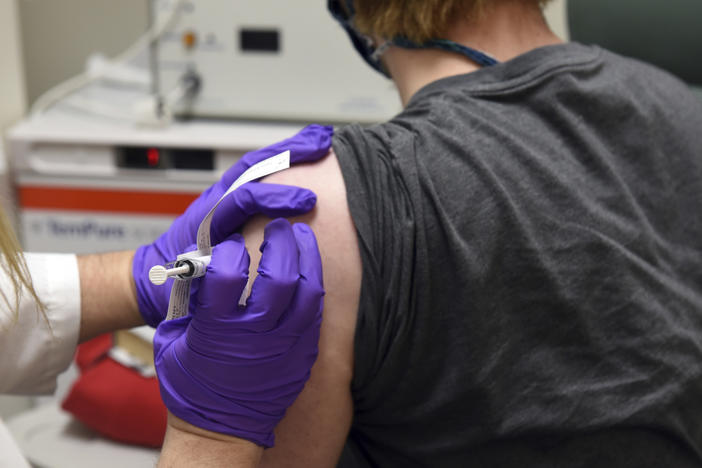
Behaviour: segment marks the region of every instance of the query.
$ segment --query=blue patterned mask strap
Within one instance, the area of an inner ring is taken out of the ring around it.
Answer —
[[[499,63],[495,58],[483,52],[449,40],[439,39],[431,39],[420,44],[417,44],[405,38],[398,37],[389,42],[396,46],[411,49],[419,49],[434,48],[456,53],[463,55],[481,66],[491,66]]]

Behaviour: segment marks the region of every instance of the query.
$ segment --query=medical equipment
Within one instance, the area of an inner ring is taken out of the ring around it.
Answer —
[[[221,173],[245,153],[283,139],[297,132],[301,126],[291,124],[202,122],[176,123],[165,129],[142,129],[116,122],[102,121],[56,113],[21,122],[10,129],[7,135],[8,154],[16,187],[20,236],[24,249],[33,251],[74,252],[81,253],[130,249],[152,241],[169,227],[172,221],[205,189],[220,178]]]
[[[159,89],[166,95],[187,83],[197,82],[197,91],[188,94],[178,93],[179,101],[171,104],[179,115],[289,120],[312,122],[377,121],[388,119],[400,110],[400,103],[392,83],[371,71],[356,54],[341,28],[334,22],[321,1],[303,0],[292,2],[261,0],[254,2],[233,2],[225,0],[182,1],[170,30],[162,35],[157,44]],[[174,0],[156,0],[157,24],[172,13]]]
[[[211,256],[206,256],[190,258],[186,256],[182,255],[177,258],[172,267],[168,269],[161,265],[156,265],[149,270],[149,279],[154,285],[163,285],[169,277],[174,277],[184,280],[204,276],[207,266],[211,260]]]

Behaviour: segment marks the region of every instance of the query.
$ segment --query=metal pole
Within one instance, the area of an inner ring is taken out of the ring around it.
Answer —
[[[158,38],[155,33],[156,29],[157,13],[156,15],[157,0],[148,0],[148,15],[149,53],[148,55],[151,81],[151,92],[155,102],[155,112],[158,119],[162,118],[164,113],[163,104],[163,98],[161,94],[158,61]]]

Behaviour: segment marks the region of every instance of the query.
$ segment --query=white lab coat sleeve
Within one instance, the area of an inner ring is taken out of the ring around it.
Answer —
[[[77,345],[80,323],[80,285],[76,255],[66,254],[28,254],[24,255],[37,295],[47,307],[46,318],[42,315],[28,292],[23,291],[19,306],[19,313],[17,317],[0,302],[0,383],[0,393],[9,393],[31,395],[52,393],[56,386],[56,377],[70,365]],[[11,302],[14,298],[11,283],[4,272],[0,272],[0,287]]]

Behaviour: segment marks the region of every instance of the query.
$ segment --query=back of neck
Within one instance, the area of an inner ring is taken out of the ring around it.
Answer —
[[[563,42],[549,28],[538,5],[516,1],[504,1],[496,2],[476,18],[455,21],[444,38],[487,53],[502,63],[536,48]],[[468,73],[481,68],[469,59],[457,53],[434,49],[405,49],[397,47],[390,47],[383,57],[384,61],[396,84],[404,107],[418,90],[427,84],[445,77]]]

